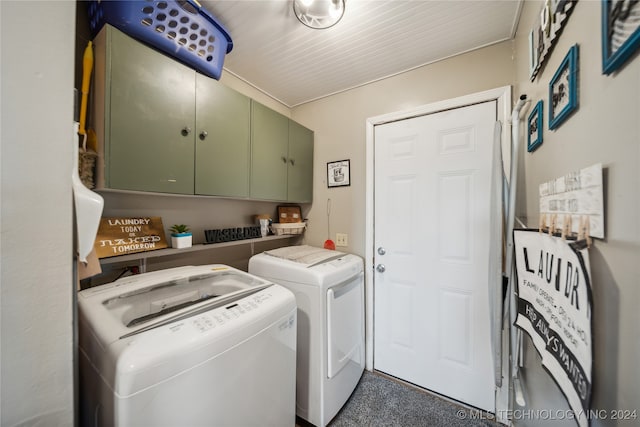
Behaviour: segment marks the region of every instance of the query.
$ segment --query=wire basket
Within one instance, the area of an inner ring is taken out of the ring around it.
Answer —
[[[94,38],[106,22],[129,35],[166,53],[206,75],[219,80],[222,71],[225,55],[233,49],[233,43],[228,32],[212,15],[193,0],[182,0],[108,1],[92,0],[88,7],[90,28]]]
[[[271,230],[274,235],[294,235],[301,234],[305,231],[306,223],[301,222],[299,223],[273,223],[271,226]]]

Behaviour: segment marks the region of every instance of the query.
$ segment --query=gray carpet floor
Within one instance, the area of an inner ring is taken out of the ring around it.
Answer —
[[[432,426],[437,427],[500,426],[502,425],[486,418],[491,418],[490,413],[479,417],[479,410],[473,410],[441,398],[435,395],[415,387],[405,384],[381,374],[365,371],[359,383],[351,397],[328,426],[332,427],[413,427]]]

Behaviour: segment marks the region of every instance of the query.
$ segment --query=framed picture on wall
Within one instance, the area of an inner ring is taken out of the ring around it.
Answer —
[[[601,0],[602,4],[602,42],[603,74],[610,74],[621,66],[640,46],[640,2],[628,0]]]
[[[543,102],[541,99],[536,105],[531,113],[528,118],[528,125],[527,152],[533,152],[542,143],[543,139]]]
[[[335,187],[346,186],[350,186],[350,160],[342,160],[327,163],[327,184],[329,188]]]
[[[549,115],[549,129],[555,129],[561,125],[578,106],[577,88],[578,70],[578,44],[572,46],[556,71],[549,84],[549,97],[548,101]]]

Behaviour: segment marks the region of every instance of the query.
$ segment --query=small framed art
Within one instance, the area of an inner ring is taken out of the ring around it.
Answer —
[[[632,56],[632,55],[640,46],[640,2],[636,1],[614,0],[601,0],[602,8],[602,44],[603,74],[610,74],[617,69]]]
[[[541,99],[536,105],[531,113],[528,118],[528,126],[527,151],[532,153],[536,149],[542,144],[543,138],[543,102]]]
[[[555,129],[561,125],[578,106],[577,79],[578,81],[578,44],[572,46],[556,71],[549,84],[549,97],[548,101],[549,115],[549,129]]]
[[[327,184],[329,188],[335,187],[346,186],[350,186],[350,160],[342,160],[327,163]]]

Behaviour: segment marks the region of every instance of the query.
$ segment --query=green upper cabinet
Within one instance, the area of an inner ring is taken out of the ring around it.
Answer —
[[[194,167],[195,87],[193,70],[147,47],[109,26],[105,26],[96,39],[96,86],[103,85],[97,92],[104,91],[104,122],[97,131],[104,141],[104,186],[117,189],[190,194],[194,194]]]
[[[135,40],[106,24],[95,39],[95,73],[92,117],[98,140],[100,156],[96,175],[98,187],[123,190],[206,195],[304,203],[312,201],[313,132],[292,121],[287,117],[239,93],[215,80],[200,74],[169,57]]]
[[[283,201],[287,200],[287,186],[288,142],[289,135],[288,126],[289,118],[255,101],[252,104],[251,149],[251,187],[250,194],[251,198]]]
[[[249,174],[251,102],[249,98],[208,77],[196,74],[196,142],[195,171],[195,194],[234,197],[249,197]]]
[[[288,159],[288,185],[287,200],[293,202],[304,203],[308,203],[312,202],[313,187],[313,155],[314,135],[312,131],[289,119],[289,136]]]
[[[313,132],[283,115],[253,100],[252,105],[251,148],[251,177],[250,194],[251,198],[302,203],[308,203],[312,201],[313,157]]]

